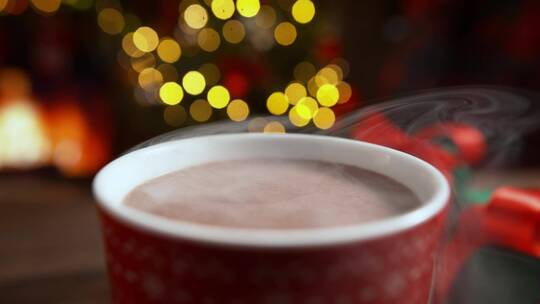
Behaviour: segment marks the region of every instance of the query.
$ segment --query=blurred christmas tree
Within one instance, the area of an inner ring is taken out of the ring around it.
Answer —
[[[299,127],[305,126],[312,122],[322,130],[334,125],[336,114],[343,111],[343,105],[351,99],[352,89],[344,80],[348,73],[348,63],[340,57],[342,48],[339,39],[339,25],[322,14],[311,0],[284,0],[274,1],[242,0],[219,0],[199,2],[194,0],[186,0],[174,5],[170,2],[162,2],[157,6],[158,18],[152,22],[143,22],[117,2],[97,3],[98,25],[107,34],[120,36],[122,48],[118,55],[118,60],[125,69],[134,87],[134,97],[142,105],[164,105],[163,118],[168,124],[175,127],[192,122],[204,122],[225,116],[234,121],[245,121],[250,113],[269,113],[273,115],[287,115],[292,124]],[[255,119],[250,125],[250,131],[265,131],[284,132],[284,126],[277,121]]]
[[[53,17],[60,10],[80,11],[85,14],[96,14],[96,21],[102,31],[112,37],[108,46],[103,48],[103,41],[98,42],[101,50],[106,49],[125,71],[124,77],[132,88],[134,99],[139,105],[162,109],[163,119],[171,128],[225,118],[235,121],[244,121],[252,114],[286,115],[293,126],[302,127],[312,123],[320,129],[330,128],[339,114],[357,105],[355,90],[344,80],[349,72],[349,65],[342,57],[341,28],[339,16],[333,15],[331,9],[321,9],[311,0],[280,0],[270,1],[248,0],[219,0],[149,1],[36,0],[0,0],[0,13],[8,15],[19,15],[30,7],[39,14]],[[255,118],[250,125],[250,131],[285,132],[285,127],[282,123],[268,119]]]

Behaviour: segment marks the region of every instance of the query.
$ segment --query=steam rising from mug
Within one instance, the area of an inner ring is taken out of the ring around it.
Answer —
[[[427,126],[442,122],[452,122],[465,123],[479,129],[488,141],[489,157],[484,164],[494,165],[510,162],[520,149],[519,143],[525,134],[537,128],[540,124],[540,99],[537,93],[509,88],[485,86],[467,86],[436,89],[428,90],[382,100],[373,105],[353,111],[339,118],[335,126],[328,130],[320,130],[313,128],[298,128],[291,125],[285,117],[272,117],[267,120],[278,121],[286,126],[288,132],[308,133],[344,137],[349,137],[359,121],[376,113],[383,114],[405,131],[411,134]],[[231,122],[218,122],[201,126],[196,126],[170,132],[147,141],[132,149],[137,149],[172,140],[184,138],[216,134],[248,132],[248,122],[235,123]],[[375,134],[385,126],[371,125],[368,131]]]

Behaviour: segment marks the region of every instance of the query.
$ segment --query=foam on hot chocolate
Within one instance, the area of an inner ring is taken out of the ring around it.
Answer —
[[[175,220],[227,227],[270,228],[276,229],[326,227],[356,224],[398,215],[419,206],[420,202],[413,192],[403,185],[385,176],[352,166],[316,161],[276,159],[251,159],[213,162],[184,169],[167,174],[148,181],[138,186],[127,195],[123,203],[133,208],[159,216]]]

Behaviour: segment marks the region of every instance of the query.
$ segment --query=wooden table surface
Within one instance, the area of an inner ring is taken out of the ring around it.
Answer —
[[[39,303],[43,304],[108,303],[109,293],[104,265],[99,227],[89,181],[70,181],[41,172],[37,173],[0,174],[0,303]],[[509,173],[489,172],[476,176],[474,181],[476,185],[492,187],[501,184],[508,184],[540,187],[540,171],[526,171]]]

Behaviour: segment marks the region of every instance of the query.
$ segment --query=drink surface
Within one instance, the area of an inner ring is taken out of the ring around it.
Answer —
[[[343,226],[362,223],[399,215],[420,206],[420,201],[409,188],[383,175],[352,166],[320,161],[279,159],[261,159],[231,160],[207,163],[176,171],[150,180],[134,188],[124,199],[124,204],[144,212],[175,220],[217,226],[243,228],[293,229]]]

